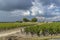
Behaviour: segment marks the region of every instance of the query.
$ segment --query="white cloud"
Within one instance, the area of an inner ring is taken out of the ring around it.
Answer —
[[[55,4],[52,4],[48,6],[48,9],[52,9],[56,7]]]
[[[29,16],[30,14],[30,12],[29,11],[25,11],[25,13],[24,11],[22,15],[25,16]]]
[[[31,9],[32,13],[31,15],[35,16],[39,14],[40,16],[40,14],[44,14],[44,10],[45,10],[41,3],[38,2],[38,0],[35,0],[35,2],[33,2],[33,5]]]
[[[16,10],[11,12],[11,16],[29,16],[30,14],[30,13],[27,9],[27,11],[20,10]]]
[[[60,12],[53,12],[52,15],[60,16]]]
[[[32,6],[31,12],[32,10],[32,14],[30,15],[36,16],[37,12],[38,12],[38,8],[34,6],[33,8]]]
[[[21,10],[13,10],[15,11],[11,11],[11,16],[19,16],[23,14],[23,11]]]
[[[38,18],[38,20],[45,20],[45,21],[55,21],[55,20],[60,20],[59,16],[60,17],[60,11],[59,11],[60,10],[59,7],[55,4],[54,3],[51,3],[51,4],[43,6],[42,3],[40,3],[38,0],[35,0],[35,2],[33,2],[33,4],[34,6],[31,8],[32,14],[33,16],[36,16],[36,18]],[[40,15],[42,15],[41,17]],[[37,15],[37,16],[36,15]]]
[[[38,21],[45,21],[45,17],[40,16],[39,18],[37,15],[36,19],[37,17]]]
[[[52,21],[60,21],[60,16],[54,16],[56,17],[48,18],[47,19],[47,20]]]
[[[40,10],[39,9],[39,14],[43,14],[44,12]]]

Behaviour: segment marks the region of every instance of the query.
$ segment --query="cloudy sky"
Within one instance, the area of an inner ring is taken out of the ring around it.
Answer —
[[[13,21],[20,20],[25,17],[26,17],[30,19],[34,17],[36,17],[39,21],[43,20],[48,21],[60,21],[60,0],[0,0],[0,21]]]

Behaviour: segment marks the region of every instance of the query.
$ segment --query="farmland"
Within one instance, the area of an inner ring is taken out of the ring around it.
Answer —
[[[19,23],[13,22],[15,23],[0,23],[0,30],[4,30],[16,28],[20,27],[24,27],[27,26],[25,27],[35,25],[37,23]]]
[[[11,30],[12,29],[13,30],[15,28],[17,29],[18,28],[22,27],[23,28],[24,27],[24,33],[26,33],[28,35],[27,37],[29,36],[29,34],[31,34],[30,38],[32,38],[31,40],[35,40],[35,38],[38,38],[38,40],[40,40],[40,37],[41,39],[46,39],[47,40],[47,39],[50,39],[52,37],[52,38],[60,38],[59,34],[60,35],[60,22],[52,22],[52,23],[49,22],[49,23],[38,23],[38,22],[23,22],[23,23],[13,22],[13,23],[0,23],[0,30],[9,30],[9,29]],[[28,38],[23,39],[21,38],[22,40],[25,40],[25,39],[28,40]],[[35,37],[35,34],[37,37]],[[20,29],[19,29],[20,30]],[[18,31],[18,30],[17,31]],[[12,31],[13,32],[13,31]],[[24,35],[24,34],[23,35]],[[24,37],[23,38],[24,38]],[[20,38],[19,38],[20,39]],[[37,40],[37,39],[36,40]]]
[[[60,22],[54,22],[52,23],[47,23],[40,25],[30,26],[25,28],[25,32],[28,34],[31,33],[31,35],[37,34],[35,35],[40,36],[42,36],[40,35],[47,36],[52,35],[50,36],[55,35],[56,35],[60,34]]]
[[[60,34],[60,22],[47,23],[44,23],[32,22],[33,23],[29,22],[19,23],[13,22],[15,23],[0,23],[0,30],[6,30],[16,28],[23,27],[21,28],[25,27],[24,31],[28,34],[29,32],[34,35],[35,34],[39,35],[38,36],[42,35],[45,36],[46,34],[51,35],[55,35]]]

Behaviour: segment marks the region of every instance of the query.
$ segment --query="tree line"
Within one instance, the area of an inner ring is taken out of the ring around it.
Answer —
[[[21,21],[15,21],[18,22],[37,22],[37,18],[33,18],[30,20],[27,18],[23,18],[23,20]]]

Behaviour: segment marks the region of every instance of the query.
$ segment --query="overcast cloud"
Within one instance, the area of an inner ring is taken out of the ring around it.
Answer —
[[[46,19],[46,21],[60,21],[60,0],[48,0],[50,1],[46,0],[0,0],[0,21],[13,21],[20,20],[25,17],[30,18],[31,18],[35,17],[39,19],[39,21]]]

